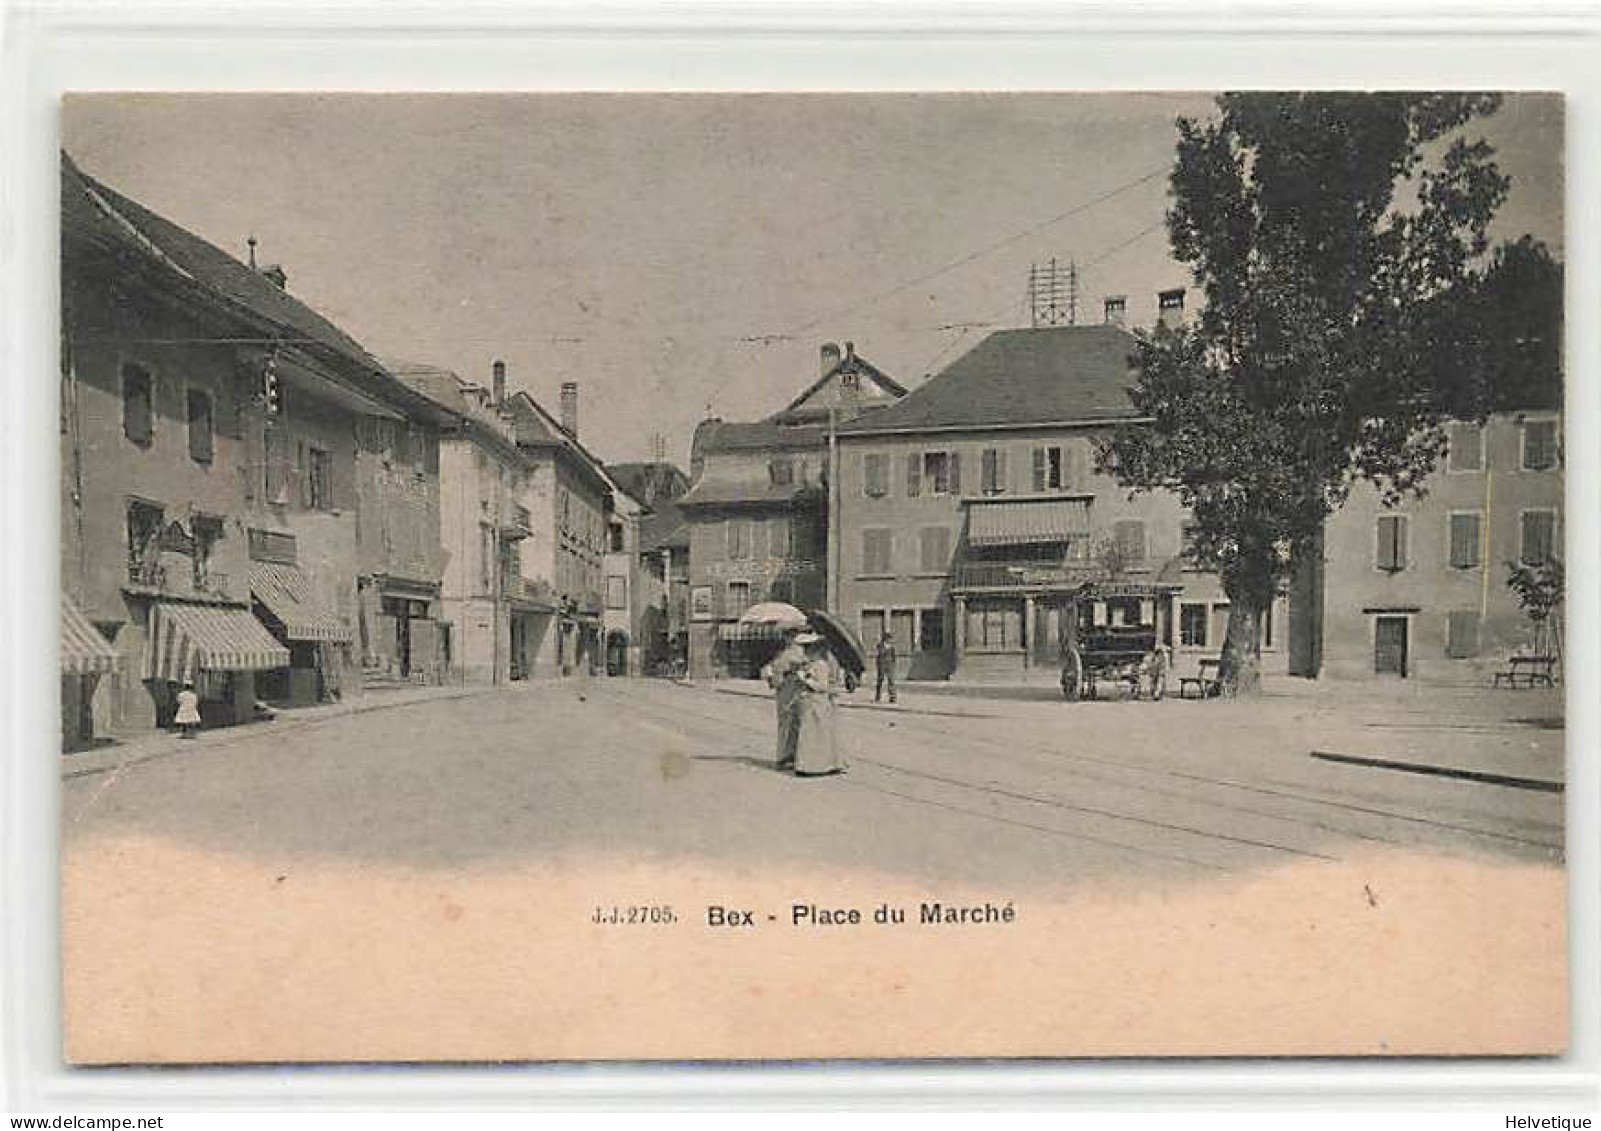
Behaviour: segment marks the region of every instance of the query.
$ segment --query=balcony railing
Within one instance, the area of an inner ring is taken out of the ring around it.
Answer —
[[[1025,588],[1056,584],[1077,584],[1095,577],[1098,569],[1092,562],[1052,560],[990,562],[957,562],[951,576],[951,588],[956,589],[992,589]]]
[[[128,580],[130,585],[156,589],[166,589],[167,572],[163,564],[156,560],[131,560],[128,564]]]

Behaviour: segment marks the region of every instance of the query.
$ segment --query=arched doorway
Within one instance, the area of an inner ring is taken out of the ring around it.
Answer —
[[[616,629],[607,633],[605,647],[605,669],[608,676],[628,675],[628,658],[629,636],[624,630]]]

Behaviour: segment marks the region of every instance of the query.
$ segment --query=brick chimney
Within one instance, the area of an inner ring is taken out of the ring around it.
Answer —
[[[577,382],[570,381],[561,383],[560,396],[560,426],[575,440],[578,436],[579,387]]]
[[[841,361],[840,347],[835,342],[825,342],[820,348],[820,374],[825,376],[831,372]]]
[[[1104,321],[1106,325],[1123,326],[1126,320],[1127,299],[1126,295],[1109,295],[1104,297]]]
[[[1185,300],[1186,292],[1184,288],[1176,288],[1159,292],[1157,297],[1158,313],[1158,326],[1176,329],[1183,325],[1185,318]]]
[[[506,399],[506,376],[505,363],[501,360],[497,359],[492,362],[492,385],[493,405],[498,408],[503,405]]]

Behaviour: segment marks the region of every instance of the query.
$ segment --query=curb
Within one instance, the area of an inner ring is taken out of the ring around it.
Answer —
[[[139,742],[127,743],[128,755],[96,765],[77,765],[83,754],[62,755],[63,768],[59,778],[66,781],[117,771],[181,753],[198,753],[225,750],[268,735],[279,735],[324,723],[377,711],[399,709],[431,703],[457,700],[500,690],[492,686],[461,689],[456,691],[393,702],[360,703],[344,710],[312,717],[279,719],[238,728],[242,733],[198,746],[191,742],[182,746],[164,744],[141,753]],[[263,724],[271,729],[265,732],[255,729]],[[182,740],[170,739],[174,743]]]
[[[1376,757],[1314,750],[1309,753],[1313,758],[1330,762],[1456,779],[1550,793],[1561,793],[1566,790],[1563,782],[1425,763],[1408,762]]]

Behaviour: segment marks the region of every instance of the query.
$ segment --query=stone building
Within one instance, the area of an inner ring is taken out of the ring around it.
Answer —
[[[442,628],[448,645],[448,681],[469,684],[499,684],[526,679],[533,673],[529,643],[540,636],[539,620],[555,614],[554,593],[545,577],[545,593],[538,597],[522,584],[521,546],[532,534],[532,515],[527,503],[535,471],[535,458],[516,443],[516,428],[508,407],[504,364],[495,361],[487,389],[440,367],[396,361],[387,363],[396,376],[450,413],[453,423],[441,431],[439,464],[441,541],[446,557],[441,583]]]
[[[661,674],[673,671],[687,653],[687,590],[689,578],[689,530],[677,502],[690,488],[689,478],[676,465],[660,461],[611,464],[607,470],[614,482],[644,507],[639,517],[636,582],[633,588],[634,636],[640,652],[640,667],[643,674]]]
[[[844,352],[830,342],[820,349],[820,375],[783,409],[762,421],[746,422],[705,421],[697,428],[692,447],[692,488],[677,502],[686,519],[689,547],[689,672],[696,676],[754,674],[771,648],[763,632],[740,627],[738,619],[750,606],[770,600],[817,608],[827,604],[828,469],[831,428],[895,402],[906,390],[846,344]]]
[[[180,681],[195,680],[208,727],[250,719],[258,699],[298,704],[361,692],[358,578],[378,556],[365,553],[364,522],[377,521],[363,478],[361,437],[378,427],[427,437],[438,421],[430,405],[391,377],[359,344],[291,295],[283,270],[244,263],[83,173],[62,155],[61,558],[64,596],[116,653],[114,669],[63,689],[72,693],[70,742],[166,725]],[[418,558],[438,560],[437,518],[430,531],[424,515],[407,545]]]
[[[1171,647],[1180,675],[1220,650],[1229,606],[1215,576],[1196,567],[1185,554],[1185,512],[1175,497],[1162,491],[1135,495],[1095,469],[1094,444],[1113,426],[1136,418],[1130,400],[1132,336],[1113,321],[1122,310],[1109,303],[1107,324],[997,331],[900,401],[840,426],[834,537],[835,607],[870,642],[888,627],[896,639],[902,679],[1056,680],[1072,592],[1086,580],[1112,578],[1164,587],[1166,598],[1155,611],[1160,640]],[[1281,596],[1263,622],[1263,670],[1283,671],[1286,663],[1287,600]],[[1163,312],[1177,309],[1170,292],[1163,292]]]
[[[1514,651],[1533,646],[1533,627],[1506,584],[1512,563],[1538,563],[1561,555],[1563,532],[1563,483],[1560,416],[1554,403],[1524,411],[1495,413],[1483,424],[1448,424],[1448,449],[1421,496],[1388,508],[1371,485],[1361,484],[1325,525],[1321,561],[1297,581],[1295,672],[1336,678],[1391,677],[1484,685]]]
[[[560,418],[554,417],[524,390],[507,397],[518,446],[532,463],[524,505],[528,508],[530,532],[518,548],[519,596],[551,612],[532,612],[523,620],[528,629],[513,636],[512,651],[519,664],[538,676],[588,674],[603,666],[604,559],[613,504],[611,486],[602,463],[578,441],[578,385],[563,383]]]

